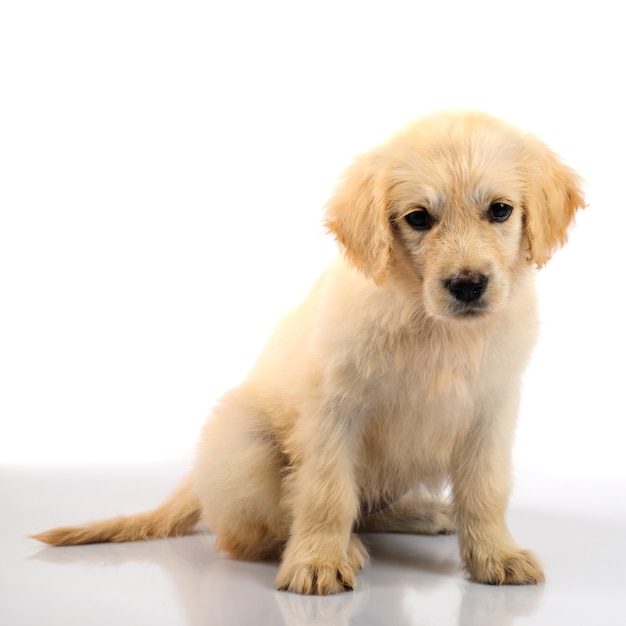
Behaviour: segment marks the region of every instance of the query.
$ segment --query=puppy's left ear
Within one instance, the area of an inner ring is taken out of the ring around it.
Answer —
[[[347,260],[365,275],[379,284],[383,281],[386,275],[390,258],[393,236],[388,209],[388,197],[389,191],[384,168],[378,167],[374,155],[363,155],[347,171],[335,194],[327,204],[325,226],[337,239]]]
[[[528,261],[540,268],[546,264],[556,250],[565,244],[568,234],[568,230],[573,221],[577,210],[586,207],[582,187],[582,180],[577,173],[563,163],[550,149],[537,139],[531,137],[526,171],[527,185],[525,204],[525,225],[529,246]]]

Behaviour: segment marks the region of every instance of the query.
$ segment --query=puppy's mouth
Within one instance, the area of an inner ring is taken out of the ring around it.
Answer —
[[[450,316],[459,319],[474,319],[482,317],[486,315],[492,311],[487,305],[483,306],[467,306],[453,307],[452,311]]]

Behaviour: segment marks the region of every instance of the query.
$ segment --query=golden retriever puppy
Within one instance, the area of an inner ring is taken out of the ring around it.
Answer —
[[[544,579],[536,556],[517,546],[506,527],[505,514],[510,487],[511,446],[520,394],[520,379],[538,333],[534,274],[564,242],[576,210],[585,206],[579,177],[539,140],[481,112],[440,113],[418,121],[354,162],[327,207],[326,226],[337,238],[342,252],[319,280],[303,303],[283,319],[246,380],[222,399],[204,428],[193,473],[173,497],[155,511],[84,526],[50,530],[35,537],[53,545],[160,538],[191,532],[201,519],[216,535],[216,547],[237,559],[281,559],[276,583],[280,589],[307,594],[327,594],[351,589],[368,556],[358,530],[433,533],[457,531],[463,562],[472,580],[493,584],[534,584]],[[450,505],[439,495],[449,487]]]

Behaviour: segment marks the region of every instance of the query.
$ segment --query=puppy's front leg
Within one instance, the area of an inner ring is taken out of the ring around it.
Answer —
[[[511,439],[514,417],[507,423],[506,419],[494,419],[484,418],[478,421],[456,450],[453,472],[453,497],[461,554],[466,568],[474,581],[490,584],[534,584],[544,580],[542,568],[536,557],[530,552],[519,547],[512,538],[506,525],[505,516],[510,488],[510,471]]]
[[[331,411],[318,419],[314,419],[297,433],[299,453],[295,472],[287,481],[287,502],[293,514],[290,537],[284,552],[277,579],[279,589],[301,593],[325,595],[353,589],[356,575],[366,562],[367,553],[359,538],[351,531],[359,509],[359,499],[354,476],[355,462],[355,433],[343,417],[338,416]]]

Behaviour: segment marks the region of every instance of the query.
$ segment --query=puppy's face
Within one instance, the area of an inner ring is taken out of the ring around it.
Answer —
[[[418,122],[355,162],[328,208],[327,225],[342,245],[345,255],[352,264],[379,284],[393,277],[399,278],[423,302],[427,314],[436,318],[474,319],[499,310],[506,302],[518,272],[528,264],[542,266],[566,239],[568,227],[576,210],[584,205],[578,176],[568,168],[539,140],[487,115],[478,113],[439,114]]]
[[[519,156],[514,146],[509,146],[499,138],[481,137],[480,146],[464,137],[461,141],[438,137],[436,145],[428,145],[423,137],[417,150],[411,151],[411,146],[406,146],[402,165],[395,165],[389,192],[389,208],[394,239],[391,256],[393,267],[401,267],[421,293],[427,314],[435,317],[474,318],[499,309],[507,299],[516,272],[529,250],[524,233],[523,182],[516,164]]]

